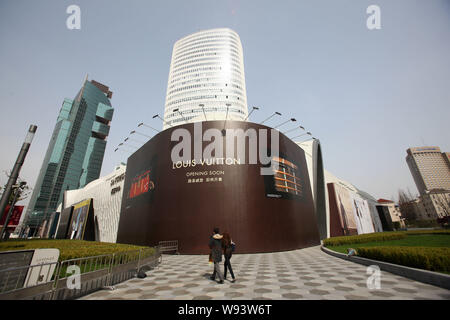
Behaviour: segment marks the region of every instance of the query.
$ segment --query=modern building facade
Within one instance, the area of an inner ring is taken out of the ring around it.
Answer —
[[[424,147],[407,148],[407,155],[406,160],[416,185],[419,192],[422,195],[434,189],[441,189],[450,190],[450,166],[447,153],[442,153],[439,147],[433,146],[428,146]]]
[[[31,235],[46,216],[54,212],[57,208],[58,204],[62,202],[64,191],[81,188],[90,182],[98,178],[100,174],[103,158],[114,110],[110,101],[112,93],[107,86],[93,80],[89,81],[86,77],[82,87],[74,99],[64,99],[44,160],[27,209],[26,226],[29,226]]]
[[[110,242],[115,243],[116,241],[119,222],[122,198],[124,179],[125,178],[126,166],[123,164],[117,166],[113,172],[105,176],[91,182],[81,189],[65,191],[64,201],[59,212],[85,200],[92,199],[93,205],[93,211],[96,230],[98,230],[98,241],[103,242]]]
[[[400,210],[398,205],[396,205],[394,201],[383,199],[378,199],[377,202],[378,202],[377,209],[378,210],[381,222],[382,222],[383,230],[388,231],[392,231],[395,229],[395,225],[398,225],[399,228],[405,228],[405,223],[403,218],[402,218]]]
[[[450,215],[450,190],[440,189],[433,189],[419,196],[419,200],[423,207],[423,213],[422,220],[430,220],[439,219]]]
[[[248,113],[242,45],[238,34],[229,28],[220,28],[201,31],[187,36],[177,41],[173,48],[166,96],[163,129],[177,125],[200,121],[221,120],[246,120]]]

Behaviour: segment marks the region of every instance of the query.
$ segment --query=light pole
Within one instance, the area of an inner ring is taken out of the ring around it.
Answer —
[[[292,129],[288,130],[282,133],[285,134],[286,134],[293,131],[298,129],[299,128],[303,130],[304,130],[306,129],[302,126],[297,126],[299,127],[296,127]]]
[[[163,121],[163,123],[167,125],[167,126],[171,126],[171,125],[167,123],[164,119],[159,116],[159,114],[157,114],[152,117],[153,119],[158,118]]]
[[[0,216],[3,216],[4,211],[9,201],[12,191],[12,187],[16,182],[30,146],[35,134],[37,127],[36,125],[30,125],[29,129],[19,154],[5,188],[5,190],[0,201]]]
[[[25,188],[26,184],[26,182],[20,182],[20,184],[18,185],[13,185],[14,188],[15,186],[15,191],[13,200],[7,215],[1,231],[0,232],[0,239],[4,240],[3,239],[5,234],[7,231],[9,220],[11,216],[14,209],[14,207],[21,189]],[[9,238],[9,234],[8,234],[6,239],[4,239],[5,240],[7,240]]]
[[[174,113],[177,112],[179,113],[185,122],[187,122],[186,118],[184,118],[183,114],[180,112],[178,108],[177,108],[173,110]]]
[[[296,122],[296,119],[294,118],[292,118],[274,127],[275,128],[277,128],[291,121],[294,122]]]
[[[228,103],[225,105],[227,106],[226,117],[224,122],[224,126],[222,130],[222,135],[225,136],[226,134],[225,126],[226,126],[227,119],[229,107],[232,105]]]
[[[142,133],[138,132],[134,130],[130,132],[130,135],[134,134],[138,134],[148,138],[150,139],[151,137]]]
[[[309,132],[307,132],[305,133],[291,138],[291,140],[298,138],[302,136],[309,135],[311,136],[311,133]]]
[[[200,104],[198,105],[202,108],[205,119],[205,121],[208,121],[206,115],[204,108],[204,104]]]
[[[144,126],[148,128],[152,129],[158,132],[160,132],[160,131],[150,126],[145,124],[146,123],[141,122],[143,123],[139,123],[138,126],[139,127]]]
[[[277,115],[281,116],[281,113],[277,112],[276,112],[269,117],[260,123],[261,124],[262,124],[270,119],[274,116]]]
[[[245,122],[253,112],[255,110],[259,110],[259,107],[252,107],[252,110],[251,111],[244,120]]]

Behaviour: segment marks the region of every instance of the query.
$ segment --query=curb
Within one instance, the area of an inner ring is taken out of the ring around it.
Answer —
[[[348,256],[344,254],[333,251],[321,245],[321,250],[326,253],[333,256],[356,263],[368,266],[372,265],[376,265],[382,270],[417,281],[450,290],[450,275],[443,274],[426,270],[418,269],[385,262],[354,256]]]

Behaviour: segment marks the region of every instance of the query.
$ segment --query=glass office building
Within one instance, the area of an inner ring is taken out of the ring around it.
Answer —
[[[164,116],[164,129],[181,124],[210,120],[246,120],[248,112],[245,81],[243,52],[242,45],[238,34],[229,28],[220,28],[201,31],[187,36],[179,40],[174,44],[168,82]]]
[[[42,166],[29,203],[25,225],[29,227],[29,235],[36,235],[37,229],[47,217],[55,211],[59,203],[63,201],[64,191],[81,188],[95,179],[99,178],[109,131],[114,109],[112,107],[110,101],[112,93],[107,86],[93,80],[89,81],[87,77],[82,87],[74,99],[64,99]]]

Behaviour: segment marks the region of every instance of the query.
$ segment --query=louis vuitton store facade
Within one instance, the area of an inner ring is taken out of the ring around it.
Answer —
[[[178,240],[180,254],[209,254],[208,241],[214,227],[219,227],[221,232],[228,232],[237,244],[237,253],[255,253],[291,250],[321,244],[304,151],[290,139],[272,128],[250,122],[238,121],[207,121],[176,126],[160,132],[129,157],[127,164],[117,242],[152,246],[163,240]]]

